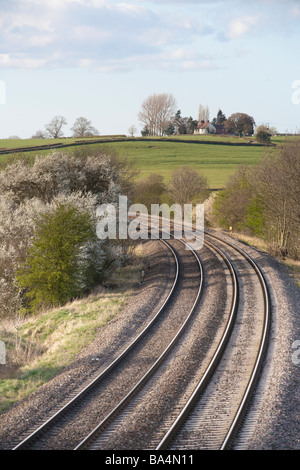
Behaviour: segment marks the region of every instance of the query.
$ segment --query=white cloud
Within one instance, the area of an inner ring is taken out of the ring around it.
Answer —
[[[240,38],[254,29],[257,25],[259,20],[259,16],[245,16],[243,17],[235,18],[231,20],[228,27],[227,36],[232,39],[235,39]]]
[[[295,18],[300,18],[300,7],[298,6],[293,6],[291,10],[291,16]]]
[[[33,69],[40,68],[46,64],[46,60],[44,59],[33,59],[22,55],[22,54],[12,57],[8,54],[0,54],[0,66],[12,68],[29,69]]]
[[[51,0],[26,0],[13,2],[10,9],[8,3],[0,21],[4,27],[0,31],[0,54],[9,54],[9,60],[0,62],[0,66],[17,67],[18,63],[30,67],[43,67],[46,63],[47,67],[91,67],[103,70],[128,69],[128,64],[132,67],[149,64],[159,67],[166,62],[164,55],[168,56],[182,44],[193,44],[196,35],[210,33],[205,24],[192,17],[179,15],[173,12],[169,15],[164,16],[145,6],[135,5],[131,2],[108,2],[100,0],[67,0],[63,1]],[[173,60],[167,59],[167,64],[174,64]]]
[[[2,57],[0,67],[15,67],[19,65],[31,67],[88,67],[102,71],[115,70],[129,70],[138,67],[177,70],[189,70],[201,68],[213,68],[217,66],[216,55],[220,46],[220,41],[237,40],[250,34],[263,34],[274,29],[274,18],[282,18],[282,12],[297,26],[299,8],[289,2],[294,9],[285,10],[280,0],[271,3],[282,6],[277,8],[272,7],[272,16],[266,13],[271,11],[271,6],[268,0],[256,0],[250,4],[236,0],[221,2],[203,0],[182,2],[172,1],[150,2],[134,0],[16,0],[12,2],[3,0],[0,22],[0,53]],[[240,3],[239,16],[233,17],[235,10],[229,8],[235,3]],[[256,8],[264,3],[264,8]],[[257,28],[264,23],[264,28]]]

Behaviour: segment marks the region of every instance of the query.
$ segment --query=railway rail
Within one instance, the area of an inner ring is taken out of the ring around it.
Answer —
[[[203,449],[208,448],[224,450],[230,447],[246,414],[262,365],[267,343],[271,309],[267,285],[261,270],[250,256],[238,247],[219,237],[212,231],[205,232],[204,248],[212,254],[227,271],[228,310],[221,313],[223,320],[212,335],[211,343],[199,364],[195,365],[190,385],[186,385],[185,392],[175,394],[172,405],[166,414],[167,418],[159,421],[159,426],[155,426],[155,411],[152,409],[154,424],[149,427],[143,444],[133,444],[132,448],[124,438],[126,432],[132,435],[131,442],[137,441],[135,433],[140,433],[140,428],[135,431],[138,415],[144,420],[141,410],[148,407],[148,399],[155,390],[166,387],[163,383],[175,369],[170,366],[175,357],[185,353],[186,336],[193,327],[194,318],[201,313],[200,301],[204,295],[203,288],[205,277],[201,257],[189,247],[185,254],[189,259],[183,270],[183,278],[186,274],[187,267],[194,263],[193,272],[187,284],[193,284],[193,289],[188,291],[191,298],[187,313],[182,316],[180,322],[163,348],[144,372],[113,407],[72,448],[76,450],[89,449],[125,448],[130,449],[140,445],[147,449]],[[43,444],[45,433],[59,433],[60,419],[65,420],[67,416],[88,400],[94,400],[95,392],[98,397],[105,386],[105,379],[110,376],[117,367],[126,368],[122,361],[135,352],[144,343],[146,336],[168,309],[176,309],[176,302],[182,295],[187,286],[181,278],[181,266],[184,259],[178,260],[178,244],[187,246],[185,240],[161,240],[172,254],[176,267],[173,285],[161,309],[143,331],[122,354],[80,393],[71,399],[64,407],[21,442],[13,449],[40,448],[49,444]],[[228,384],[228,380],[234,383],[238,393],[234,394]],[[257,293],[258,300],[254,300],[253,290]],[[232,360],[236,356],[242,360]],[[232,399],[228,398],[228,393],[232,394]],[[238,368],[244,368],[243,373]]]
[[[259,267],[247,253],[232,243],[222,240],[211,232],[207,232],[206,236],[213,239],[222,245],[229,247],[243,257],[253,270],[260,283],[263,308],[261,310],[261,316],[252,320],[258,322],[260,326],[255,333],[256,345],[254,352],[252,351],[250,363],[246,366],[247,371],[242,386],[237,392],[227,385],[231,376],[234,381],[234,376],[239,374],[238,367],[234,370],[232,366],[237,366],[230,358],[234,353],[234,348],[238,354],[241,347],[249,347],[245,342],[240,345],[236,346],[239,334],[237,333],[231,345],[229,340],[227,353],[221,358],[219,370],[215,372],[214,379],[205,396],[205,375],[199,383],[194,392],[164,437],[155,449],[158,450],[171,448],[172,449],[217,449],[224,450],[230,448],[248,409],[255,386],[259,378],[259,373],[263,363],[264,354],[266,350],[269,330],[271,309],[268,288],[264,277]],[[228,393],[234,394],[234,401],[228,399]],[[222,381],[222,377],[231,372],[229,377]]]
[[[103,386],[104,380],[112,374],[116,368],[125,368],[124,362],[130,357],[135,355],[138,348],[142,348],[140,343],[145,342],[147,335],[154,336],[159,324],[161,329],[166,328],[164,324],[164,316],[171,315],[174,306],[180,297],[177,291],[184,286],[185,281],[182,273],[183,263],[180,261],[175,249],[166,240],[160,240],[168,248],[173,256],[176,268],[172,287],[164,303],[155,316],[144,329],[141,334],[137,336],[127,349],[119,356],[83,390],[75,396],[62,408],[49,419],[35,430],[27,437],[14,447],[14,450],[18,450],[45,447],[45,437],[49,432],[50,434],[60,432],[54,429],[60,426],[60,421],[66,420],[69,414],[77,413],[77,407],[89,400],[93,400],[95,396],[99,394],[99,388]],[[193,254],[194,260],[194,272],[197,268],[194,290],[196,289],[195,298],[191,301],[192,305],[187,316],[183,308],[179,319],[169,321],[169,334],[166,334],[167,341],[167,345],[141,378],[127,394],[127,399],[135,393],[137,389],[143,385],[159,366],[178,339],[185,327],[201,295],[202,283],[202,269],[199,257]],[[178,241],[182,246],[185,242]],[[170,326],[174,322],[174,327]]]

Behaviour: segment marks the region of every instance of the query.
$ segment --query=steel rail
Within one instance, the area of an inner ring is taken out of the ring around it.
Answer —
[[[233,295],[230,312],[226,326],[217,348],[202,378],[194,390],[194,391],[184,407],[163,438],[156,447],[156,450],[161,450],[166,449],[171,440],[172,440],[193,408],[195,404],[206,387],[216,368],[229,341],[236,317],[238,307],[239,291],[238,279],[234,268],[230,260],[224,252],[213,244],[205,240],[204,242],[220,255],[227,265],[232,279],[233,291]]]
[[[254,366],[247,385],[231,425],[221,445],[220,450],[225,450],[229,448],[247,411],[247,407],[250,401],[255,385],[258,380],[260,370],[262,366],[263,357],[266,350],[270,323],[271,319],[271,309],[269,292],[265,278],[261,270],[255,261],[243,250],[234,244],[226,241],[206,230],[205,233],[219,242],[229,246],[241,254],[247,260],[254,270],[258,277],[262,288],[264,303],[264,320],[263,329],[257,354]],[[221,356],[220,344],[202,379],[197,386],[189,400],[165,435],[156,448],[156,450],[160,450],[165,449],[175,436],[183,423],[185,421],[203,392],[208,382],[214,371]],[[229,333],[225,331],[223,337],[225,342],[222,347],[223,351],[226,343],[225,336],[229,339]],[[205,240],[206,244],[213,245],[206,240]]]
[[[228,449],[244,417],[247,410],[247,406],[250,401],[253,390],[258,380],[263,361],[263,359],[267,346],[269,332],[271,321],[271,304],[269,291],[266,280],[262,271],[258,265],[250,255],[236,245],[222,239],[214,234],[207,232],[208,235],[224,243],[233,248],[241,254],[248,261],[255,271],[259,279],[262,288],[264,300],[264,324],[258,352],[254,366],[242,399],[230,428],[221,446],[220,450],[224,450]]]
[[[82,450],[89,446],[94,439],[102,432],[106,429],[106,428],[118,415],[127,404],[132,397],[137,394],[154,374],[163,362],[168,354],[179,340],[192,316],[202,293],[203,281],[203,269],[202,264],[198,255],[192,248],[190,248],[188,243],[180,239],[177,239],[181,242],[193,252],[198,264],[200,272],[200,282],[196,297],[192,307],[188,315],[175,336],[156,361],[140,380],[114,409],[95,427],[91,433],[76,446],[74,450]]]
[[[175,274],[173,283],[168,295],[160,308],[153,318],[142,331],[129,345],[123,352],[84,388],[78,393],[65,405],[19,443],[11,450],[20,450],[26,447],[36,440],[37,436],[44,432],[56,421],[80,400],[84,397],[95,387],[99,384],[101,380],[105,378],[125,357],[143,338],[151,327],[161,315],[173,294],[178,282],[180,270],[178,259],[176,254],[172,247],[164,240],[160,239],[161,242],[169,249],[175,261]]]

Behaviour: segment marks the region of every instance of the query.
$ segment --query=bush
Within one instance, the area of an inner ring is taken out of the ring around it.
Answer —
[[[209,194],[209,187],[206,178],[202,175],[192,168],[188,166],[183,166],[173,171],[171,179],[168,186],[168,194],[170,199],[173,203],[182,205],[186,204],[190,204],[195,202],[199,203],[203,203]]]
[[[41,221],[48,221],[50,231],[51,221],[59,207],[66,207],[76,218],[89,218],[93,228],[88,239],[82,241],[79,252],[74,259],[72,249],[69,253],[71,261],[77,266],[72,276],[77,279],[74,289],[64,290],[73,296],[97,282],[101,282],[114,268],[127,259],[130,246],[117,240],[103,240],[95,239],[96,227],[96,209],[99,204],[106,203],[114,204],[117,208],[119,195],[124,194],[130,187],[131,179],[134,174],[132,163],[126,159],[120,159],[116,154],[110,155],[100,149],[93,150],[87,149],[70,153],[55,152],[43,157],[38,156],[32,163],[28,158],[12,162],[0,171],[0,301],[2,306],[0,318],[14,315],[28,304],[29,298],[24,294],[31,292],[33,303],[37,306],[40,302],[42,296],[34,293],[33,278],[39,283],[37,260],[42,258],[43,249],[49,257],[51,253],[47,251],[47,243],[41,244],[46,232],[40,237]],[[62,272],[60,267],[56,274],[47,279],[50,297],[44,296],[48,303],[51,296],[50,292],[54,286],[54,277],[59,278],[58,272]],[[48,240],[59,241],[53,225],[53,232],[48,234]],[[52,301],[61,301],[68,296],[55,294]],[[68,229],[61,216],[62,232],[68,233]],[[75,232],[71,232],[70,247],[74,241]],[[16,273],[18,273],[20,283],[16,281]],[[69,218],[70,222],[70,230],[74,228]],[[46,285],[45,274],[42,282]]]
[[[218,224],[227,229],[231,226],[236,231],[247,229],[247,222],[250,217],[248,206],[252,196],[252,192],[249,180],[249,169],[245,166],[240,166],[237,170],[229,179],[225,188],[217,197],[214,202],[213,211],[214,216]]]
[[[89,265],[84,262],[83,252],[87,243],[95,238],[95,233],[91,217],[86,213],[80,213],[78,209],[60,204],[53,212],[43,214],[36,221],[35,234],[25,264],[17,271],[16,278],[22,288],[26,290],[26,296],[30,301],[31,310],[44,306],[61,304],[79,295],[84,291],[92,286],[94,279],[89,277]]]
[[[259,143],[265,144],[269,144],[271,141],[271,135],[268,128],[265,126],[262,125],[258,127],[256,133],[256,141]]]
[[[135,184],[134,189],[134,194],[133,198],[135,203],[144,204],[149,211],[151,208],[151,204],[162,204],[162,196],[166,189],[163,178],[160,174],[152,173],[147,178],[140,180]]]

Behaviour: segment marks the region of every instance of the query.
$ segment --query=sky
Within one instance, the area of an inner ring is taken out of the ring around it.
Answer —
[[[38,130],[43,130],[55,115],[64,116],[67,122],[63,129],[64,136],[72,136],[71,128],[78,117],[86,117],[101,135],[116,134],[128,134],[130,126],[135,125],[138,136],[143,126],[137,119],[143,100],[152,94],[169,93],[175,97],[177,106],[183,116],[197,118],[200,104],[209,107],[211,121],[220,108],[227,117],[236,112],[247,113],[253,117],[257,125],[266,124],[273,126],[280,132],[300,132],[300,0],[184,0],[129,0],[124,2],[116,0],[0,0],[0,139],[15,136],[28,139]]]

